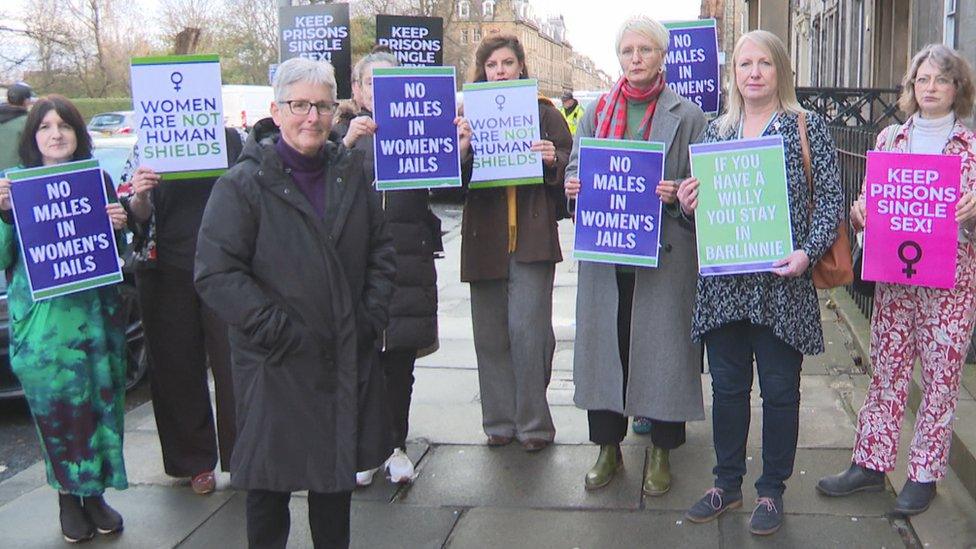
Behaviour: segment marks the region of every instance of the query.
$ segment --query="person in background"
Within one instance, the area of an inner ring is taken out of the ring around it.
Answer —
[[[215,469],[219,458],[221,471],[228,471],[236,435],[234,395],[226,324],[201,299],[193,284],[193,270],[197,239],[203,212],[217,178],[213,177],[161,181],[160,175],[147,166],[141,166],[136,146],[124,169],[119,192],[122,203],[136,227],[133,255],[140,306],[149,354],[151,396],[166,475],[179,478],[189,478],[192,490],[198,494],[208,494],[216,488]],[[242,150],[240,133],[225,127],[227,166],[232,166]],[[216,429],[207,373],[209,367],[214,381],[216,408]]]
[[[412,481],[415,475],[414,466],[405,451],[409,424],[409,411],[414,380],[414,364],[419,350],[432,346],[437,342],[437,276],[434,261],[436,254],[443,250],[440,231],[440,221],[430,209],[429,192],[424,189],[379,192],[384,213],[396,252],[397,275],[396,285],[390,305],[389,324],[382,334],[378,366],[385,375],[386,399],[374,404],[387,406],[390,415],[393,438],[393,452],[383,464],[392,482],[400,483]],[[373,141],[376,125],[373,119],[373,68],[397,67],[397,59],[390,53],[381,52],[368,54],[356,64],[353,76],[358,97],[364,108],[353,121],[342,143],[363,153],[363,169],[369,182],[375,185]],[[371,483],[373,469],[357,473],[357,480],[360,485]],[[377,426],[361,425],[361,438],[368,435],[362,434]]]
[[[576,136],[579,120],[584,116],[584,109],[574,97],[571,89],[563,92],[561,99],[561,105],[558,110],[564,118],[572,135]]]
[[[294,57],[281,64],[275,75],[271,117],[255,124],[237,164],[218,180],[205,210],[198,240],[194,276],[201,298],[228,323],[237,409],[238,436],[231,462],[232,485],[245,490],[248,546],[285,548],[290,527],[289,503],[292,492],[307,490],[311,534],[315,547],[348,547],[350,540],[350,497],[356,483],[360,376],[387,322],[387,307],[394,288],[395,254],[377,195],[369,190],[360,153],[328,140],[337,99],[334,70],[329,63]]]
[[[0,105],[0,171],[17,166],[20,162],[18,148],[27,117],[33,92],[30,86],[22,82],[18,82],[9,87],[6,94],[7,103]]]
[[[616,48],[623,75],[608,94],[591,104],[582,118],[567,172],[566,196],[574,200],[579,193],[579,142],[584,137],[664,142],[665,146],[664,180],[655,183],[655,191],[665,205],[661,222],[661,260],[656,269],[586,262],[580,262],[576,316],[577,328],[574,360],[575,404],[587,411],[590,441],[601,446],[598,458],[584,478],[585,489],[592,490],[608,485],[622,464],[620,445],[627,433],[627,416],[641,414],[648,423],[652,445],[645,469],[643,492],[653,497],[665,494],[671,487],[670,452],[686,442],[686,422],[705,419],[701,388],[702,350],[690,337],[697,268],[694,226],[680,214],[676,197],[677,181],[690,175],[688,145],[698,140],[706,125],[702,110],[666,86],[663,68],[670,34],[660,22],[639,15],[626,21],[617,33]]]
[[[964,360],[976,320],[976,196],[976,135],[962,122],[972,114],[975,94],[973,69],[964,57],[942,44],[932,44],[917,52],[904,76],[899,106],[910,118],[903,124],[890,127],[878,134],[876,150],[909,153],[953,155],[962,157],[961,196],[954,209],[959,228],[954,288],[943,289],[897,284],[877,283],[871,320],[871,348],[872,380],[858,418],[852,462],[847,471],[820,479],[816,489],[827,496],[845,496],[858,491],[884,491],[885,474],[895,469],[901,427],[915,361],[921,362],[922,398],[908,455],[906,483],[898,494],[894,511],[902,515],[914,515],[926,511],[935,496],[937,482],[946,476],[953,421],[958,400]],[[851,207],[851,219],[855,229],[864,230],[866,212],[863,186],[860,197]]]
[[[772,272],[699,277],[692,327],[692,338],[705,343],[712,381],[713,403],[713,440],[716,460],[714,484],[685,514],[692,523],[710,522],[727,510],[742,506],[742,482],[746,469],[746,451],[751,412],[750,399],[755,363],[762,397],[762,473],[755,485],[758,495],[748,529],[757,536],[775,533],[783,525],[785,482],[792,476],[799,430],[800,376],[803,357],[824,352],[824,344],[819,301],[812,279],[812,268],[835,241],[843,196],[835,146],[822,116],[804,111],[797,100],[787,48],[775,34],[759,30],[741,35],[731,55],[732,80],[724,114],[708,125],[703,142],[719,142],[779,135],[783,140],[793,251],[774,263]],[[682,181],[678,196],[684,215],[693,217],[698,204],[699,180],[692,178]],[[802,140],[808,141],[813,184],[812,190],[805,173]]]
[[[0,177],[0,268],[5,269],[8,279],[7,302],[11,319],[9,349],[11,368],[20,381],[39,436],[49,485],[58,491],[61,531],[66,542],[73,543],[89,540],[97,534],[112,534],[123,530],[123,517],[105,502],[103,495],[106,488],[121,490],[128,488],[123,453],[126,357],[125,319],[117,285],[103,286],[34,302],[11,210],[11,180]],[[51,94],[39,100],[28,115],[18,149],[21,167],[51,166],[91,158],[92,143],[81,115],[69,99]],[[125,209],[117,203],[114,185],[102,172],[109,203],[105,210],[119,241],[127,220]]]
[[[468,189],[463,210],[461,254],[461,281],[470,283],[473,334],[478,366],[483,425],[489,446],[505,446],[517,438],[526,451],[539,451],[552,443],[555,433],[546,393],[550,379],[555,342],[552,323],[552,300],[555,266],[562,258],[557,231],[556,202],[565,200],[562,194],[565,170],[572,147],[572,137],[563,118],[547,98],[538,99],[541,139],[532,143],[531,150],[542,154],[544,184],[478,189]],[[482,41],[475,52],[473,82],[493,82],[528,78],[525,51],[517,37],[505,34],[491,34]],[[462,180],[467,186],[473,173],[473,156],[462,151]]]

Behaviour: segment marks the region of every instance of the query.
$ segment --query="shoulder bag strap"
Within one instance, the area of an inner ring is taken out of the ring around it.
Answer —
[[[810,150],[807,135],[806,112],[801,112],[798,116],[798,126],[804,170],[805,175],[810,189],[810,200],[812,205],[814,192]]]

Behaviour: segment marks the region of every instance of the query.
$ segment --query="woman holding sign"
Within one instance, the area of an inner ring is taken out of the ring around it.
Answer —
[[[895,468],[900,430],[915,361],[921,361],[923,398],[918,413],[908,459],[908,479],[897,497],[895,512],[909,516],[925,511],[936,494],[936,482],[945,477],[952,434],[951,423],[957,403],[963,367],[976,316],[976,248],[973,241],[976,224],[976,201],[973,194],[976,165],[976,136],[961,122],[973,113],[974,75],[969,63],[955,51],[938,43],[917,53],[903,79],[899,107],[910,117],[904,125],[890,127],[878,134],[876,151],[962,156],[961,197],[956,204],[954,217],[959,226],[954,287],[947,289],[877,282],[871,328],[872,382],[859,416],[852,464],[846,472],[821,479],[816,488],[825,495],[841,496],[860,491],[883,491],[885,474]],[[865,188],[851,209],[851,220],[856,230],[864,230],[866,214]]]
[[[785,482],[792,474],[799,426],[800,372],[804,354],[820,354],[824,349],[818,297],[812,281],[812,267],[835,241],[842,198],[835,148],[822,117],[804,111],[797,101],[788,54],[780,39],[767,31],[754,31],[741,36],[733,52],[734,85],[730,86],[725,113],[709,125],[703,140],[709,143],[781,135],[793,251],[772,264],[772,271],[699,277],[691,336],[706,344],[713,391],[713,438],[717,460],[714,485],[685,515],[692,523],[710,522],[728,509],[742,507],[741,481],[747,469],[745,452],[750,420],[750,397],[755,359],[763,401],[763,472],[756,484],[758,498],[750,520],[750,532],[759,535],[773,534],[782,525]],[[701,184],[716,185],[693,178],[682,182],[678,195],[686,216],[695,216]],[[812,192],[803,166],[807,141],[814,183]],[[696,218],[699,229],[707,219],[703,213]],[[768,171],[782,174],[782,166],[771,166]]]
[[[60,520],[64,539],[71,543],[91,539],[96,533],[107,534],[123,530],[122,517],[103,500],[105,488],[124,489],[128,487],[122,451],[125,375],[125,336],[118,287],[104,286],[33,302],[11,210],[11,182],[0,178],[0,265],[9,274],[8,303],[10,311],[10,363],[22,386],[40,437],[47,470],[47,482],[59,492]],[[28,116],[18,152],[23,167],[49,166],[91,158],[92,143],[82,117],[71,101],[53,94],[38,101]],[[109,201],[106,211],[116,232],[125,228],[126,214],[116,199],[114,187],[105,175],[105,188]]]
[[[386,398],[369,405],[387,407],[389,414],[378,414],[379,419],[390,419],[393,435],[393,452],[387,459],[386,455],[377,455],[394,483],[411,482],[415,476],[414,466],[406,452],[409,413],[414,377],[414,365],[419,350],[432,346],[437,340],[437,298],[435,254],[443,249],[441,242],[440,221],[430,209],[429,193],[425,188],[378,192],[396,252],[397,273],[396,286],[391,300],[389,324],[380,336],[379,375],[386,377]],[[363,169],[369,182],[374,183],[374,134],[377,126],[373,119],[373,69],[398,66],[395,56],[385,51],[368,54],[355,65],[352,83],[363,110],[351,121],[343,139],[345,146],[363,152]],[[361,485],[370,484],[374,469],[357,473],[357,482]],[[376,434],[386,434],[390,430],[387,425],[371,425]],[[381,447],[389,451],[384,436]]]
[[[546,396],[555,344],[551,315],[555,264],[562,260],[557,231],[557,206],[561,201],[564,172],[572,147],[572,138],[564,118],[548,99],[540,96],[538,103],[540,139],[531,145],[531,151],[542,154],[544,184],[468,189],[463,212],[461,256],[461,280],[470,283],[473,330],[478,366],[484,429],[488,446],[504,446],[517,438],[526,451],[539,451],[552,442],[555,432]],[[495,34],[484,38],[475,54],[473,82],[493,82],[528,78],[524,47],[513,35]],[[462,143],[462,168],[465,185],[471,181],[474,156],[466,155]]]
[[[685,421],[705,419],[701,391],[702,349],[689,337],[696,268],[694,226],[680,215],[676,199],[677,181],[690,175],[688,144],[696,141],[705,127],[703,111],[665,85],[664,61],[670,34],[661,23],[640,15],[625,22],[617,34],[617,52],[623,75],[609,93],[590,105],[581,120],[567,174],[566,195],[574,199],[582,189],[578,175],[580,138],[589,137],[663,142],[665,146],[664,178],[654,190],[665,205],[661,223],[661,260],[657,268],[635,267],[588,262],[580,262],[577,304],[577,331],[574,361],[575,405],[587,410],[590,440],[601,447],[596,463],[585,476],[585,488],[594,489],[607,485],[622,464],[620,446],[627,432],[627,416],[642,416],[650,420],[652,445],[642,490],[649,495],[664,495],[671,486],[669,454],[685,442]]]

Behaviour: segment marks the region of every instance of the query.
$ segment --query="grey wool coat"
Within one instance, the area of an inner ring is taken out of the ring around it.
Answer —
[[[617,328],[618,294],[615,265],[584,262],[579,264],[574,365],[575,403],[579,408],[590,410],[610,410],[629,416],[644,416],[659,420],[677,422],[704,419],[701,385],[702,347],[690,338],[697,279],[696,239],[693,225],[681,216],[677,208],[665,206],[661,228],[661,252],[658,268],[636,268],[629,357],[629,375],[626,398],[623,394],[623,371],[619,353]],[[682,180],[690,175],[688,144],[698,141],[705,127],[704,115],[698,107],[667,88],[661,93],[652,121],[650,141],[662,142],[666,145],[665,180]],[[596,102],[592,102],[580,122],[566,177],[578,175],[580,137],[594,137]]]

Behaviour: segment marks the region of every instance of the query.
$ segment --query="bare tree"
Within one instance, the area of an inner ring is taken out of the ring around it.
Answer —
[[[189,53],[196,51],[206,51],[215,48],[219,29],[222,25],[220,16],[224,11],[224,2],[220,0],[161,0],[158,8],[157,19],[159,23],[161,46],[165,49],[172,49]],[[194,36],[192,47],[177,47],[177,38],[190,29],[197,29],[181,36]]]
[[[224,81],[230,83],[257,84],[266,84],[268,80],[268,69],[270,64],[278,61],[278,7],[275,2],[268,0],[227,0],[222,17],[223,24],[219,30],[217,39],[218,51],[222,54]]]

